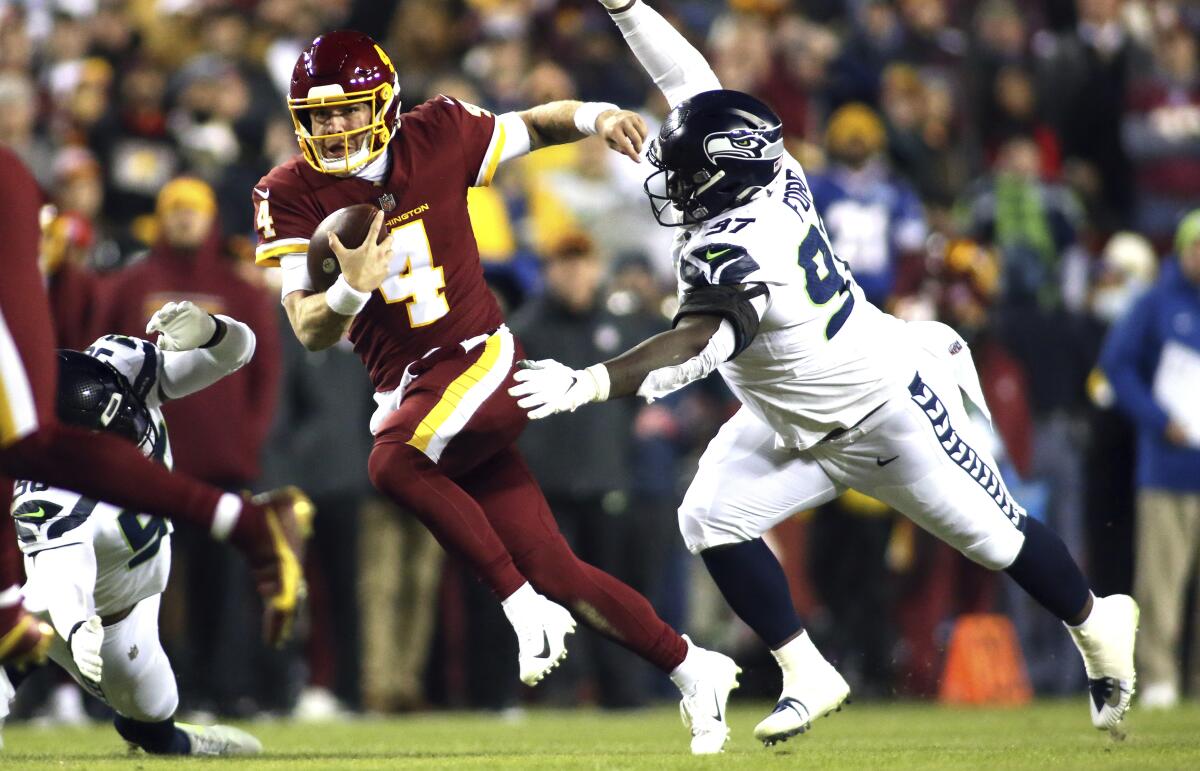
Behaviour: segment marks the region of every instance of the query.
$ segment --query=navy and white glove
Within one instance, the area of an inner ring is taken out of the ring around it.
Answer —
[[[83,677],[97,684],[101,682],[103,666],[101,651],[104,638],[104,630],[101,619],[98,615],[93,615],[85,621],[78,623],[69,635],[69,645],[75,665]]]
[[[151,317],[146,327],[147,334],[159,333],[158,346],[165,351],[186,351],[213,345],[223,324],[217,319],[190,301],[177,302],[168,302]]]
[[[582,370],[575,370],[552,359],[532,361],[525,360],[518,363],[518,369],[513,375],[518,384],[509,389],[509,395],[518,398],[517,405],[528,411],[529,418],[535,420],[563,412],[572,412],[584,404],[595,401],[603,401],[608,398],[610,382],[607,370],[601,363]]]

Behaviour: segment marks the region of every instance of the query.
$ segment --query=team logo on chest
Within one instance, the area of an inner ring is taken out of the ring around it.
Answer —
[[[392,193],[388,193],[378,198],[378,202],[382,210],[386,212],[389,212],[394,210],[396,206],[394,195]]]

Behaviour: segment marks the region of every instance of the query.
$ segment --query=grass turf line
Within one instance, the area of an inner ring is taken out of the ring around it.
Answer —
[[[1119,743],[1090,727],[1084,697],[1065,701],[1048,701],[1017,709],[948,709],[923,703],[855,705],[814,725],[814,731],[768,750],[754,742],[751,729],[769,706],[737,704],[729,710],[733,734],[724,756],[694,759],[687,751],[687,734],[671,707],[623,713],[533,710],[522,720],[510,723],[491,716],[472,713],[435,713],[398,719],[365,719],[347,723],[309,724],[279,722],[242,725],[262,739],[268,754],[257,758],[211,760],[202,766],[295,771],[427,768],[596,769],[754,768],[888,769],[1067,768],[1107,769],[1200,768],[1200,705],[1192,703],[1171,712],[1148,713],[1134,708],[1125,723],[1129,739]],[[78,729],[11,726],[4,728],[5,749],[0,754],[0,768],[88,770],[197,768],[197,760],[126,755],[121,741],[109,725]]]

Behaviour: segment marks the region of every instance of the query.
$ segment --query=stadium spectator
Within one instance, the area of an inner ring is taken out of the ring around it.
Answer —
[[[1051,122],[1059,133],[1065,159],[1081,162],[1099,184],[1096,217],[1104,226],[1121,225],[1128,220],[1134,197],[1132,170],[1127,152],[1121,141],[1120,128],[1130,76],[1140,64],[1143,54],[1121,23],[1121,0],[1076,0],[1077,22],[1073,28],[1055,36],[1044,38],[1038,50],[1039,82],[1044,90],[1046,106]]]
[[[1196,574],[1200,549],[1200,414],[1196,395],[1200,390],[1200,210],[1194,210],[1178,225],[1175,259],[1165,264],[1157,282],[1111,330],[1100,362],[1114,389],[1118,405],[1133,419],[1138,436],[1136,544],[1134,594],[1142,609],[1138,656],[1141,681],[1140,704],[1148,708],[1174,707],[1181,691],[1181,644],[1189,585]],[[1193,645],[1190,671],[1196,674],[1200,646]]]
[[[637,544],[652,523],[635,521],[629,509],[630,453],[633,402],[615,402],[599,410],[581,411],[566,417],[566,425],[531,422],[518,443],[541,486],[564,535],[582,560],[610,572],[640,592],[645,592],[643,569],[636,564]],[[637,338],[625,320],[608,312],[599,299],[604,267],[595,243],[584,234],[563,237],[547,256],[545,294],[530,301],[512,316],[509,324],[524,346],[528,359],[557,358],[579,364],[616,353]],[[649,677],[639,676],[639,663],[633,655],[581,630],[573,655],[564,662],[564,672],[545,683],[562,700],[575,702],[575,695],[565,691],[580,677],[589,677],[601,707],[633,707],[645,701],[644,685]],[[564,453],[562,436],[572,436],[571,450]]]
[[[1114,392],[1098,363],[1103,342],[1112,325],[1118,323],[1154,281],[1158,266],[1153,247],[1144,236],[1129,232],[1120,232],[1113,235],[1105,246],[1090,295],[1086,340],[1089,357],[1097,364],[1088,377],[1086,385],[1090,404],[1087,413],[1089,439],[1085,453],[1086,484],[1084,509],[1087,517],[1088,562],[1096,591],[1131,594],[1133,586],[1133,561],[1135,490],[1133,470],[1136,462],[1136,436],[1133,425],[1124,412],[1116,408]]]
[[[837,256],[851,266],[856,280],[872,303],[885,309],[896,292],[907,293],[913,291],[912,281],[897,283],[904,263],[911,264],[923,245],[927,231],[920,201],[910,184],[892,173],[885,156],[886,136],[883,123],[869,107],[856,103],[842,106],[830,118],[826,132],[826,149],[832,163],[825,171],[809,176],[814,201],[823,218]]]
[[[1152,75],[1132,84],[1122,127],[1124,145],[1132,160],[1136,177],[1137,203],[1134,227],[1164,249],[1169,245],[1174,225],[1196,201],[1197,181],[1200,176],[1200,65],[1197,54],[1197,42],[1194,33],[1180,26],[1170,30],[1164,34],[1155,53],[1157,65]]]
[[[70,213],[57,214],[52,207],[47,207],[39,248],[39,268],[46,283],[56,335],[56,347],[81,350],[92,343],[100,333],[94,319],[99,292],[98,278],[87,266],[86,259],[94,238],[90,224],[78,215]]]
[[[33,84],[27,76],[20,72],[0,72],[0,140],[18,154],[35,175],[39,183],[44,189],[49,187],[52,180],[50,175],[55,146],[47,138],[36,131],[37,113],[37,95]]]
[[[157,196],[156,217],[160,234],[145,259],[112,276],[97,316],[97,327],[132,336],[145,336],[145,317],[166,302],[188,299],[212,313],[228,312],[251,327],[258,339],[253,359],[243,370],[187,401],[168,405],[164,411],[176,438],[175,467],[226,490],[237,491],[254,485],[260,474],[260,456],[276,406],[280,371],[279,330],[272,296],[239,276],[235,265],[217,248],[216,201],[210,186],[195,178],[182,177],[170,181]],[[210,699],[221,714],[243,713],[254,708],[245,698],[254,692],[261,670],[254,658],[258,643],[249,631],[256,622],[245,569],[232,553],[185,528],[179,528],[179,578],[188,582],[188,615],[190,656],[200,660],[189,669],[179,668],[197,679],[194,692]],[[281,688],[273,697],[288,698]]]

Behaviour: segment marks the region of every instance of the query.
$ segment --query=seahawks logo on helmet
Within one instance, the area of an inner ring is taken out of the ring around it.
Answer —
[[[773,160],[781,157],[783,153],[782,134],[782,127],[778,125],[767,129],[758,129],[740,128],[729,131],[715,132],[706,136],[704,145],[705,153],[714,164],[722,157],[737,160]]]

